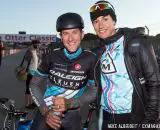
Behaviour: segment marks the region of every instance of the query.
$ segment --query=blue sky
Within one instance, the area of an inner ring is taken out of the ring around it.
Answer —
[[[17,34],[19,30],[20,31],[25,31],[29,34],[58,34],[55,29],[56,25],[56,20],[58,16],[64,13],[69,12],[75,12],[80,14],[83,18],[85,22],[85,28],[84,30],[86,33],[91,32],[89,33],[94,33],[91,22],[90,23],[89,12],[89,8],[92,4],[96,2],[96,0],[1,0],[0,7],[0,34]],[[160,9],[160,0],[108,0],[114,5],[116,12],[118,21],[117,22],[117,27],[127,27],[125,26],[132,27],[143,26],[147,25],[149,27],[151,34],[155,34],[160,33],[160,15],[159,17]]]

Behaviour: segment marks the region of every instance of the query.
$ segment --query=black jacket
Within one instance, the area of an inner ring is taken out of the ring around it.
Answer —
[[[128,74],[131,81],[133,85],[132,106],[132,112],[131,110],[132,119],[131,123],[155,123],[155,122],[158,117],[158,95],[157,97],[158,88],[160,84],[160,80],[159,71],[157,63],[155,56],[154,51],[151,44],[146,42],[145,37],[143,34],[139,34],[139,33],[132,29],[127,28],[123,28],[118,30],[116,34],[106,39],[100,39],[100,44],[101,46],[98,55],[98,61],[96,65],[95,71],[95,75],[96,83],[99,89],[98,98],[98,103],[100,103],[101,90],[100,73],[100,60],[101,56],[105,50],[104,45],[107,45],[114,42],[120,38],[122,36],[124,36],[124,59]]]

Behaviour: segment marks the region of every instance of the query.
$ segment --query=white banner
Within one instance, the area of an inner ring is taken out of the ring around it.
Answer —
[[[56,42],[56,37],[58,36],[54,35],[46,35],[32,34],[0,34],[0,40],[6,42],[20,42],[18,43],[27,42],[31,42],[33,40],[39,40],[41,42],[48,43],[52,42]]]

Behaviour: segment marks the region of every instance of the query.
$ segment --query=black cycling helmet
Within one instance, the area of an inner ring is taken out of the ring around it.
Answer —
[[[79,14],[75,13],[73,13],[69,12],[69,13],[62,14],[62,15],[58,17],[56,24],[57,33],[58,32],[59,32],[64,29],[68,29],[77,28],[83,29],[84,27],[84,22],[82,18]]]

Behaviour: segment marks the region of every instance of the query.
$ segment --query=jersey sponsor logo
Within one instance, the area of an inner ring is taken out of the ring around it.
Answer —
[[[55,72],[54,70],[50,70],[50,72],[52,75],[60,77],[64,79],[77,80],[75,81],[79,80],[83,80],[87,78],[87,75],[83,76],[81,76],[69,75],[59,72]]]
[[[82,87],[85,82],[86,81],[70,81],[60,78],[58,78],[52,75],[50,75],[49,78],[54,84],[55,85],[60,86],[64,88],[75,90],[80,89],[78,88]]]
[[[55,66],[54,70],[55,69],[62,71],[67,72],[67,69],[57,68]]]
[[[80,74],[84,74],[86,72],[82,71],[70,71],[70,73]]]
[[[76,64],[75,66],[75,70],[80,70],[81,69],[81,65],[80,64]]]
[[[54,63],[55,66],[66,67],[67,67],[67,65],[56,63]]]
[[[111,57],[109,53],[107,53],[106,58],[102,61],[101,65],[102,64],[101,68],[102,66],[102,72],[106,74],[114,73],[117,72],[115,65],[112,58]]]
[[[87,78],[87,75],[75,75],[74,73],[74,75],[66,73],[58,72],[57,72],[54,70],[50,70],[49,78],[53,83],[54,84],[58,86],[60,86],[64,88],[68,88],[71,89],[76,90],[82,86],[84,86],[82,85],[86,82]]]
[[[54,63],[54,67],[59,68],[66,70],[67,70],[67,68],[68,66],[64,64],[56,63]]]

